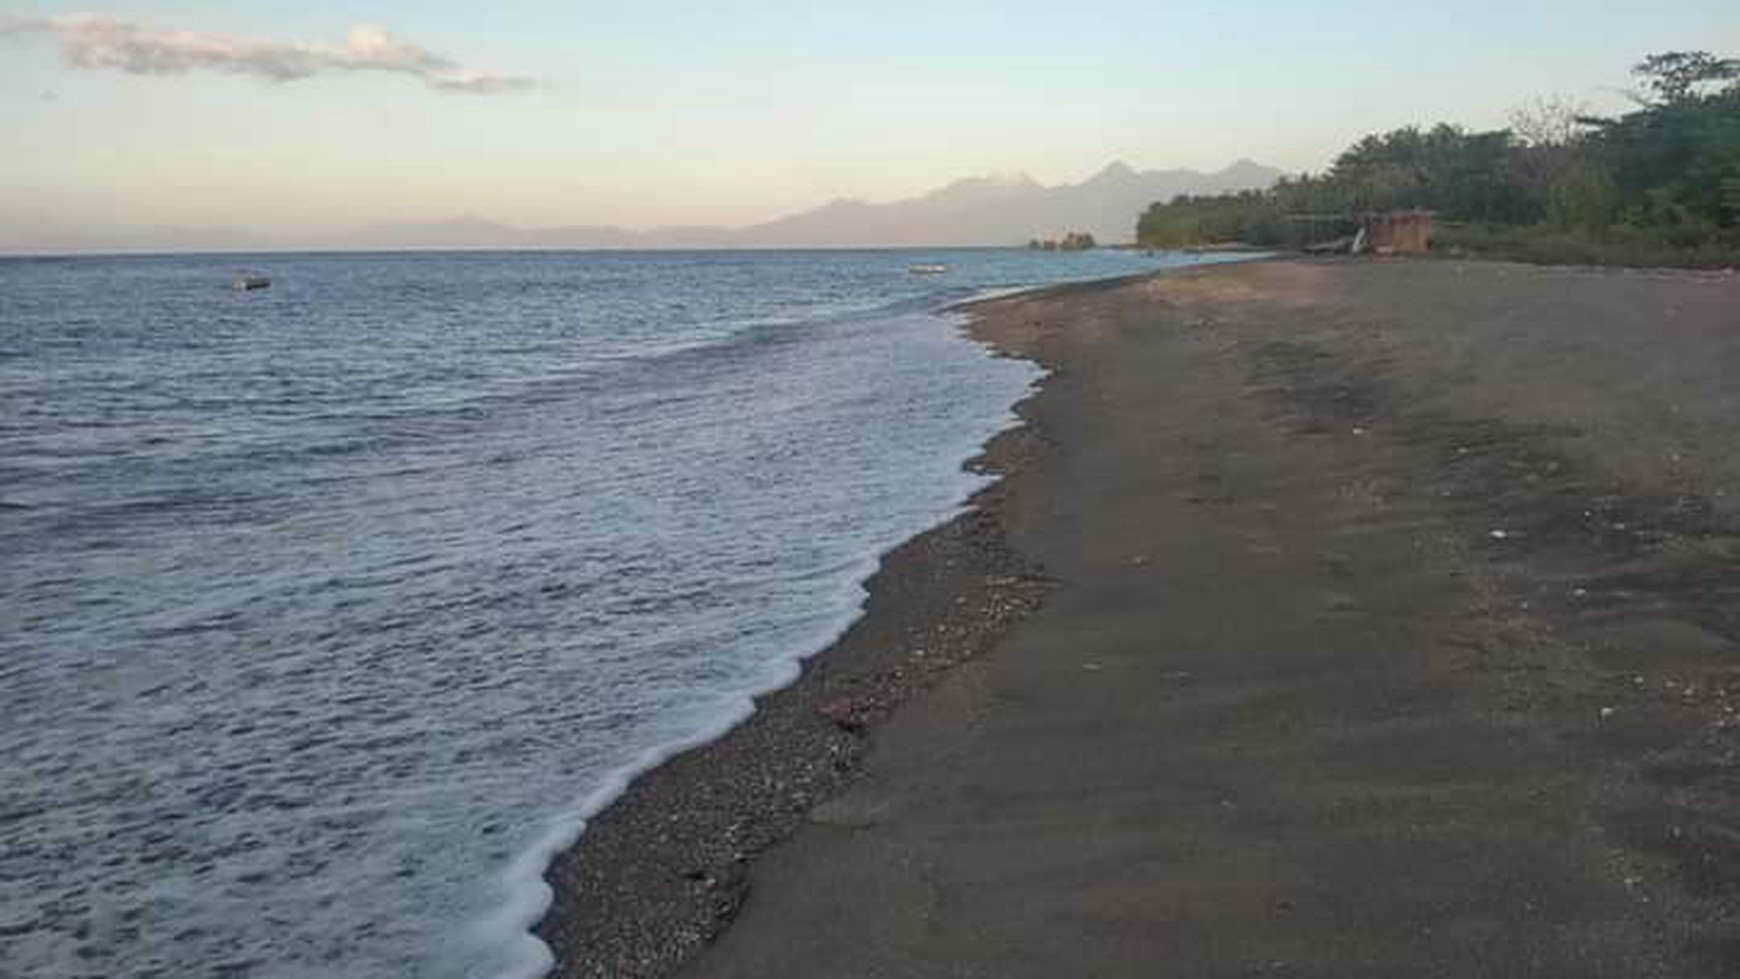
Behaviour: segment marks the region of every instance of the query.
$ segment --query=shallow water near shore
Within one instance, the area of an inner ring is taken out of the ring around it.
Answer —
[[[542,970],[548,953],[525,931],[544,907],[543,866],[637,770],[722,731],[854,619],[878,554],[954,513],[983,479],[961,469],[1037,378],[1032,365],[990,356],[936,309],[984,291],[1124,274],[1212,259],[1119,252],[1060,255],[974,249],[939,252],[695,253],[480,253],[92,258],[0,260],[0,608],[0,844],[0,973],[51,976],[526,976]],[[273,278],[271,290],[232,295],[228,276],[243,265]],[[907,275],[916,263],[947,263],[945,276]]]

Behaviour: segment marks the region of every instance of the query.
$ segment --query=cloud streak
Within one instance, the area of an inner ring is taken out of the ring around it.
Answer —
[[[379,72],[411,76],[435,91],[492,94],[531,87],[530,78],[467,66],[394,36],[377,26],[361,25],[352,28],[342,45],[307,44],[251,38],[212,32],[154,29],[107,15],[82,13],[40,18],[0,18],[0,34],[40,34],[55,37],[66,64],[85,70],[114,70],[133,75],[164,76],[204,70],[252,76],[276,82],[294,81],[324,73]]]

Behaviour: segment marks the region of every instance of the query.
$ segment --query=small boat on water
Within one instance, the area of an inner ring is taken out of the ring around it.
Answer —
[[[942,264],[914,264],[908,268],[909,274],[918,275],[938,275],[947,273],[949,270],[949,266]]]
[[[263,275],[246,273],[237,273],[232,280],[232,290],[238,292],[254,291],[268,288],[271,283],[269,278]]]

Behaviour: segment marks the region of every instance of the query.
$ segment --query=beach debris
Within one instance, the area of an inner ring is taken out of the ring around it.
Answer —
[[[736,916],[748,896],[750,884],[746,871],[740,866],[733,866],[724,870],[704,883],[712,897],[712,912],[716,921],[727,922]]]
[[[1355,242],[1355,236],[1344,236],[1306,245],[1301,249],[1307,254],[1317,255],[1352,254]]]
[[[715,921],[722,922],[730,920],[741,908],[748,895],[750,885],[746,868],[739,855],[728,865],[705,865],[695,866],[679,874],[680,879],[688,882],[707,895],[709,909]]]
[[[831,722],[840,730],[850,734],[862,735],[875,715],[883,710],[883,705],[872,697],[856,697],[847,695],[835,698],[819,706],[816,710],[819,715]]]

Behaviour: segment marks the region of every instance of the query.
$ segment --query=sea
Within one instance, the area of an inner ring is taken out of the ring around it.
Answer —
[[[0,260],[0,977],[533,978],[548,969],[550,952],[529,932],[551,897],[541,873],[638,771],[727,730],[854,621],[881,553],[957,513],[987,478],[964,467],[1041,376],[1037,368],[968,341],[947,304],[979,295],[1211,261],[1216,257],[1106,250],[1072,254],[990,250],[640,253],[479,252],[14,258]],[[232,292],[236,272],[269,276],[270,289]],[[915,264],[946,264],[945,274],[912,275]]]

